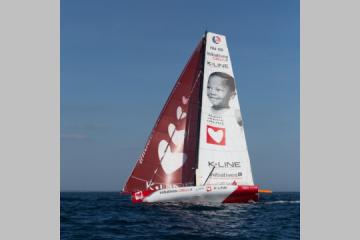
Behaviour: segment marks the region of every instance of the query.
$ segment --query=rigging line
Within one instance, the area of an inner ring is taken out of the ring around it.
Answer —
[[[145,181],[147,180],[143,179],[133,176],[129,176],[132,178],[142,181],[147,182]]]
[[[201,73],[201,71],[199,71],[199,72],[194,83],[190,93],[190,97],[192,93],[198,80],[199,80]],[[160,165],[161,165],[162,162],[167,152],[167,151],[170,147],[170,143],[169,141],[164,151],[164,154],[160,160]],[[149,185],[150,187],[153,182],[153,179],[159,169],[160,166],[159,166],[154,172],[152,177],[149,182]],[[176,127],[171,134],[170,139],[171,141],[175,133],[176,129]],[[186,112],[182,111],[182,113],[180,115],[179,119],[181,119],[183,115]]]
[[[206,183],[210,177],[215,168],[215,165],[212,170],[210,172],[206,180],[203,185],[204,187]]]
[[[200,76],[202,73],[202,71],[200,70],[197,76],[192,88],[190,92],[190,96],[192,94],[196,86],[197,81],[199,80]]]

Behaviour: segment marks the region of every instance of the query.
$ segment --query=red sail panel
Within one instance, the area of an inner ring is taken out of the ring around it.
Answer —
[[[123,189],[124,192],[134,192],[148,189],[149,190],[161,189],[176,186],[180,186],[193,185],[195,177],[195,167],[197,155],[198,131],[199,125],[200,85],[202,70],[202,59],[204,48],[203,39],[198,45],[184,69],[173,89],[155,125],[143,151]]]

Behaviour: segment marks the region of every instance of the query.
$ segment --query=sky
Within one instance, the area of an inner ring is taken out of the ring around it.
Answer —
[[[205,31],[215,32],[226,36],[236,82],[254,180],[262,188],[278,191],[300,191],[300,9],[298,0],[188,1],[139,1],[61,0],[61,44],[60,48],[61,76],[61,130],[61,191],[121,191],[124,184],[142,151],[154,124],[168,96],[191,54]]]

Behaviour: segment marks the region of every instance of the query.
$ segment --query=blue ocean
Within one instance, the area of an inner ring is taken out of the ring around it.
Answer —
[[[113,192],[61,192],[61,239],[66,240],[87,239],[173,239],[183,239],[187,240],[194,239],[253,239],[300,239],[300,193],[286,192],[268,194],[262,194],[259,202],[251,204],[191,204],[179,203],[133,204],[128,196]]]

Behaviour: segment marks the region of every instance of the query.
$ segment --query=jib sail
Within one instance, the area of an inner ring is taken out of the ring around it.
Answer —
[[[204,43],[203,38],[195,50],[175,85],[169,97],[158,118],[147,142],[145,148],[124,187],[123,192],[134,192],[148,189],[152,190],[157,189],[167,188],[175,186],[181,186],[194,185],[195,179],[195,165],[197,160],[197,156],[199,127],[199,109],[200,103],[199,99],[200,85],[202,78]]]

